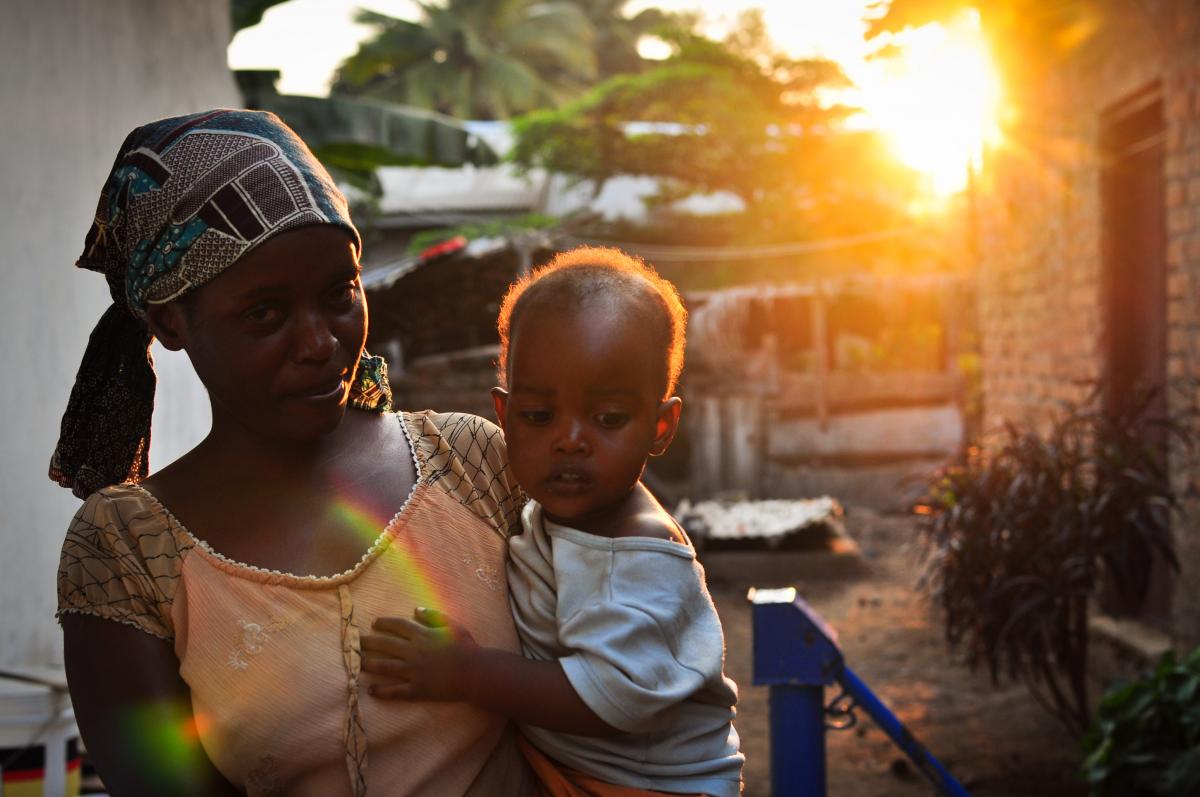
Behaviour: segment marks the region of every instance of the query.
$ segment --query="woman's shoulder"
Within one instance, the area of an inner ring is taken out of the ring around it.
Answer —
[[[177,560],[194,547],[195,543],[168,510],[149,492],[137,484],[124,483],[103,488],[88,497],[71,520],[64,545],[64,556],[71,552],[92,558],[108,555],[122,556],[133,552],[148,569],[177,569]]]
[[[468,468],[494,472],[507,468],[507,453],[502,430],[495,423],[476,415],[458,412],[440,413],[429,410],[400,414],[407,428],[423,478],[435,477],[454,462],[459,462]]]
[[[503,432],[497,424],[479,416],[458,412],[441,413],[427,410],[421,412],[401,413],[412,442],[421,480],[438,486],[455,499],[489,522],[498,532],[507,537],[519,530],[519,510],[525,499],[510,472]]]
[[[413,435],[415,443],[422,448],[431,449],[448,447],[461,455],[468,455],[472,449],[481,450],[496,448],[502,455],[505,451],[503,433],[497,424],[483,417],[463,412],[437,412],[432,409],[416,412],[403,412],[399,413]]]
[[[68,536],[89,531],[103,531],[133,540],[158,537],[174,540],[180,530],[178,524],[171,515],[148,490],[135,483],[122,483],[103,488],[93,493],[86,499],[73,518],[68,529]]]
[[[58,575],[59,615],[75,612],[95,615],[129,624],[162,638],[170,638],[172,634],[169,613],[184,556],[195,545],[178,524],[150,493],[135,484],[119,484],[101,489],[88,497],[72,519],[62,548]]]

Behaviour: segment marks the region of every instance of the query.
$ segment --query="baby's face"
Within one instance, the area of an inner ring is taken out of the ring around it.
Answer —
[[[549,519],[584,530],[598,524],[628,496],[639,479],[650,451],[664,448],[675,428],[672,420],[663,418],[664,355],[652,344],[654,336],[635,317],[604,306],[588,306],[570,311],[531,306],[513,333],[508,360],[509,392],[496,390],[497,413],[505,431],[511,468],[524,491],[541,504]]]

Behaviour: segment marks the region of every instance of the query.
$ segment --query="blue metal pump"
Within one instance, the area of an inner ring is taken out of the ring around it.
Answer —
[[[802,797],[825,797],[827,791],[825,733],[827,729],[844,729],[855,725],[855,708],[864,710],[941,793],[953,797],[970,797],[962,785],[937,761],[844,662],[835,631],[793,589],[754,589],[747,596],[752,604],[754,684],[769,686],[772,781],[772,794]],[[824,686],[839,683],[843,692],[827,707],[824,701]]]

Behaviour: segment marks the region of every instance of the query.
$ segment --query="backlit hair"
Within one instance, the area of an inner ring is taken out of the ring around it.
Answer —
[[[513,331],[527,308],[537,301],[549,299],[555,307],[575,308],[597,299],[612,301],[652,316],[660,333],[653,342],[662,347],[664,367],[664,399],[672,395],[683,367],[687,313],[676,287],[640,259],[614,248],[600,247],[580,247],[557,255],[547,264],[516,280],[509,288],[502,302],[498,319],[500,346],[498,377],[503,388],[508,386],[508,360]]]

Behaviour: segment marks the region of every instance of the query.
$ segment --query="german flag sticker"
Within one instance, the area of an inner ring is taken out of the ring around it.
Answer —
[[[43,797],[44,791],[46,759],[45,747],[40,744],[31,747],[13,748],[0,748],[0,797]],[[80,758],[78,740],[72,737],[67,743],[66,770],[66,796],[78,795],[80,786]]]

